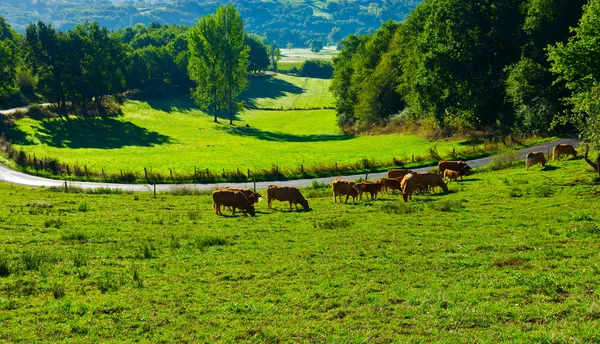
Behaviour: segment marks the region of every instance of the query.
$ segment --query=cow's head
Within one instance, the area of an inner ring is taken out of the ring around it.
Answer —
[[[407,193],[403,193],[402,196],[403,196],[403,200],[406,202],[408,202],[408,195]]]
[[[305,199],[304,199],[299,203],[303,206],[304,210],[309,210],[309,204],[307,200]]]
[[[248,212],[251,216],[255,216],[255,208],[252,204],[247,210]]]

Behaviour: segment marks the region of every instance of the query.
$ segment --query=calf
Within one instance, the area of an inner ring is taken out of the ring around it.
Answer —
[[[271,209],[273,200],[288,201],[290,210],[292,209],[292,204],[294,204],[295,208],[298,209],[297,205],[300,204],[303,206],[304,210],[308,210],[309,208],[308,202],[297,188],[293,187],[284,187],[280,186],[270,185],[267,190],[268,204],[268,208]]]
[[[377,194],[382,191],[383,187],[383,183],[372,181],[364,181],[356,183],[356,187],[359,193],[359,199],[362,199],[362,194],[366,192],[370,194],[372,200],[377,198]]]
[[[543,166],[545,166],[546,162],[546,160],[543,152],[537,151],[535,152],[531,152],[526,155],[526,170],[528,170],[529,166],[536,163],[538,164],[538,167]]]
[[[384,185],[384,190],[387,194],[388,193],[388,189],[392,189],[392,192],[396,190],[401,190],[401,184],[400,186],[401,180],[403,178],[383,178],[378,181]]]
[[[577,152],[574,147],[570,144],[558,144],[554,146],[553,151],[553,155],[552,160],[554,161],[556,157],[560,155],[565,155],[567,158],[569,154],[574,156],[572,157],[577,157]]]
[[[232,207],[232,215],[235,215],[236,208],[241,209],[245,217],[246,215],[246,210],[251,216],[255,216],[255,211],[254,207],[250,202],[246,196],[242,192],[226,189],[221,190],[217,190],[212,193],[213,203],[213,209],[215,214],[222,215],[220,208],[222,206],[228,206]]]
[[[337,196],[339,196],[341,203],[342,199],[342,195],[346,195],[345,204],[351,195],[353,203],[358,195],[358,191],[355,182],[345,180],[335,179],[332,183],[332,188],[334,203],[337,202]]]
[[[444,178],[448,181],[452,180],[457,181],[458,181],[459,176],[460,177],[462,181],[462,173],[460,172],[447,169],[447,170],[444,171]]]

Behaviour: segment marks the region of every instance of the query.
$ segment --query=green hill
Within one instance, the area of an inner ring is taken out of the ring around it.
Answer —
[[[360,34],[372,32],[388,19],[402,20],[419,1],[415,0],[371,1],[323,1],[301,0],[287,2],[251,0],[236,0],[232,2],[241,13],[247,30],[267,37],[268,44],[274,41],[284,48],[290,41],[295,47],[307,47],[309,41],[315,39],[332,44],[352,33]],[[61,30],[66,31],[85,21],[96,21],[112,30],[135,25],[139,23],[146,24],[153,22],[193,25],[198,17],[215,12],[217,6],[231,2],[227,1],[207,2],[196,0],[151,1],[147,0],[135,1],[112,2],[107,0],[68,0],[64,1],[46,0],[31,1],[13,0],[0,1],[0,14],[17,30],[23,32],[28,24],[40,20],[50,23]]]

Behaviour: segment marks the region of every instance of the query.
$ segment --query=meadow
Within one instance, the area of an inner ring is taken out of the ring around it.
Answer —
[[[468,141],[450,140],[436,142],[411,134],[392,134],[373,136],[342,135],[336,125],[335,111],[330,108],[334,101],[328,90],[329,80],[279,75],[275,77],[253,77],[251,88],[241,97],[249,108],[237,115],[232,127],[225,118],[220,118],[218,123],[213,123],[213,117],[199,110],[189,97],[170,95],[139,100],[127,100],[122,109],[123,115],[119,117],[100,118],[40,119],[26,118],[18,119],[8,136],[16,149],[21,149],[29,156],[57,158],[60,163],[84,167],[99,172],[102,168],[107,174],[128,171],[143,174],[144,169],[167,175],[171,173],[191,173],[195,170],[210,170],[214,174],[238,169],[244,172],[276,168],[279,172],[323,167],[332,169],[337,162],[340,166],[360,163],[364,160],[384,162],[384,166],[393,166],[395,161],[411,162],[413,156],[431,158],[431,150],[443,156],[451,152],[483,147],[482,142],[472,143]]]
[[[213,215],[211,196],[180,189],[159,195],[118,193],[98,189],[95,194],[74,194],[0,184],[0,296],[0,340],[11,342],[89,341],[216,342],[500,342],[587,343],[600,341],[600,257],[598,250],[600,236],[598,199],[600,192],[597,175],[579,158],[525,171],[523,164],[495,172],[481,171],[449,185],[450,193],[417,194],[407,205],[397,195],[381,195],[379,200],[342,204],[333,202],[328,184],[302,189],[311,206],[311,211],[287,211],[287,204],[274,202],[274,209],[269,211],[265,200],[257,205],[257,217]]]

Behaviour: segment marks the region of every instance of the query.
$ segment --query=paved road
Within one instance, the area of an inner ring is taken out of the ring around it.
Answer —
[[[64,181],[43,178],[18,172],[0,164],[0,181],[27,186],[64,186]],[[88,189],[101,188],[106,188],[119,189],[137,192],[146,192],[151,191],[153,187],[151,185],[137,184],[102,183],[98,182],[68,182],[69,185]],[[253,187],[253,183],[223,183],[219,184],[156,184],[156,191],[169,191],[174,188],[185,186],[199,190],[211,190],[217,187],[223,187],[227,186],[231,187],[240,188]],[[571,139],[565,138],[524,149],[519,151],[520,158],[524,159],[527,153],[540,150],[545,152],[552,149],[555,144],[562,143],[569,143],[575,146],[579,145],[580,141],[576,139]],[[309,186],[314,179],[303,179],[299,180],[256,182],[256,189],[266,189],[268,185],[276,184],[283,186],[292,186],[296,187]],[[336,178],[351,180],[361,177],[365,178],[365,174],[351,175],[320,178],[316,178],[317,181],[329,184]],[[467,161],[471,167],[479,167],[487,165],[490,161],[490,157]],[[370,173],[368,179],[377,179],[385,176],[386,172]],[[417,168],[413,170],[419,172],[428,170],[432,167]]]

